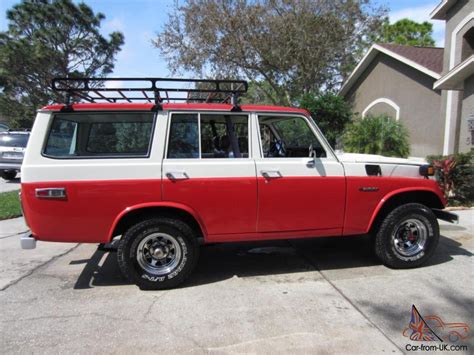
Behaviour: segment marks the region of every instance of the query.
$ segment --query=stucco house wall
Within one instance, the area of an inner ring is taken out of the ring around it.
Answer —
[[[348,101],[352,103],[354,112],[361,114],[377,114],[386,113],[396,118],[398,110],[399,119],[408,130],[410,136],[411,156],[422,157],[429,155],[441,153],[443,146],[444,121],[440,115],[441,103],[441,93],[432,90],[435,79],[411,67],[384,54],[379,53],[345,96]]]
[[[471,133],[467,130],[468,124],[469,111],[473,107],[471,98],[462,91],[446,90],[442,90],[441,114],[445,121],[443,138],[444,154],[469,151],[473,146],[471,141],[469,146],[466,139]],[[445,47],[443,65],[443,76],[447,73],[462,61],[463,37],[470,28],[474,27],[474,20],[473,16],[474,6],[474,1],[470,0],[459,0],[446,12]],[[466,84],[469,78],[464,85],[472,85],[472,79],[470,84]],[[469,86],[464,89],[469,91]]]

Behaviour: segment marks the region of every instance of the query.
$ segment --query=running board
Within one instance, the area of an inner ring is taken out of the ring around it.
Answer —
[[[458,215],[444,210],[436,209],[432,209],[433,212],[437,218],[448,222],[458,224],[459,222],[459,217]]]

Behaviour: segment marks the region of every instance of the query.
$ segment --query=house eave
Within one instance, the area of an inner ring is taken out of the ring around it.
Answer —
[[[474,55],[471,56],[455,67],[442,77],[433,84],[433,89],[438,90],[463,90],[464,86],[464,81],[472,75],[474,75]]]
[[[378,53],[383,53],[423,73],[437,80],[441,77],[441,75],[421,65],[390,50],[379,45],[374,44],[359,63],[342,86],[339,92],[339,96],[345,96],[358,79],[367,68],[372,61]]]
[[[430,14],[431,19],[440,20],[445,20],[446,18],[446,14],[451,7],[455,4],[457,0],[444,0],[440,3],[436,7]]]

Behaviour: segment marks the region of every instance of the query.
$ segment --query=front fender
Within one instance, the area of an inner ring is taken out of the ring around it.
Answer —
[[[378,215],[383,208],[391,199],[398,196],[402,196],[403,194],[421,192],[427,192],[434,195],[438,199],[440,204],[444,206],[446,205],[446,200],[444,196],[439,188],[435,182],[436,185],[433,187],[409,187],[397,189],[390,192],[385,195],[380,201],[377,205],[372,215],[367,228],[366,233],[368,233],[372,227],[375,220]],[[409,202],[422,202],[422,200],[418,201],[415,199]],[[438,206],[427,206],[430,207],[440,207]]]

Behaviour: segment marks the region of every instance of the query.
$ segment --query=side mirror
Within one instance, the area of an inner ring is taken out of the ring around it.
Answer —
[[[316,159],[317,158],[317,154],[315,150],[314,149],[313,145],[311,144],[309,147],[309,157],[313,159]]]

